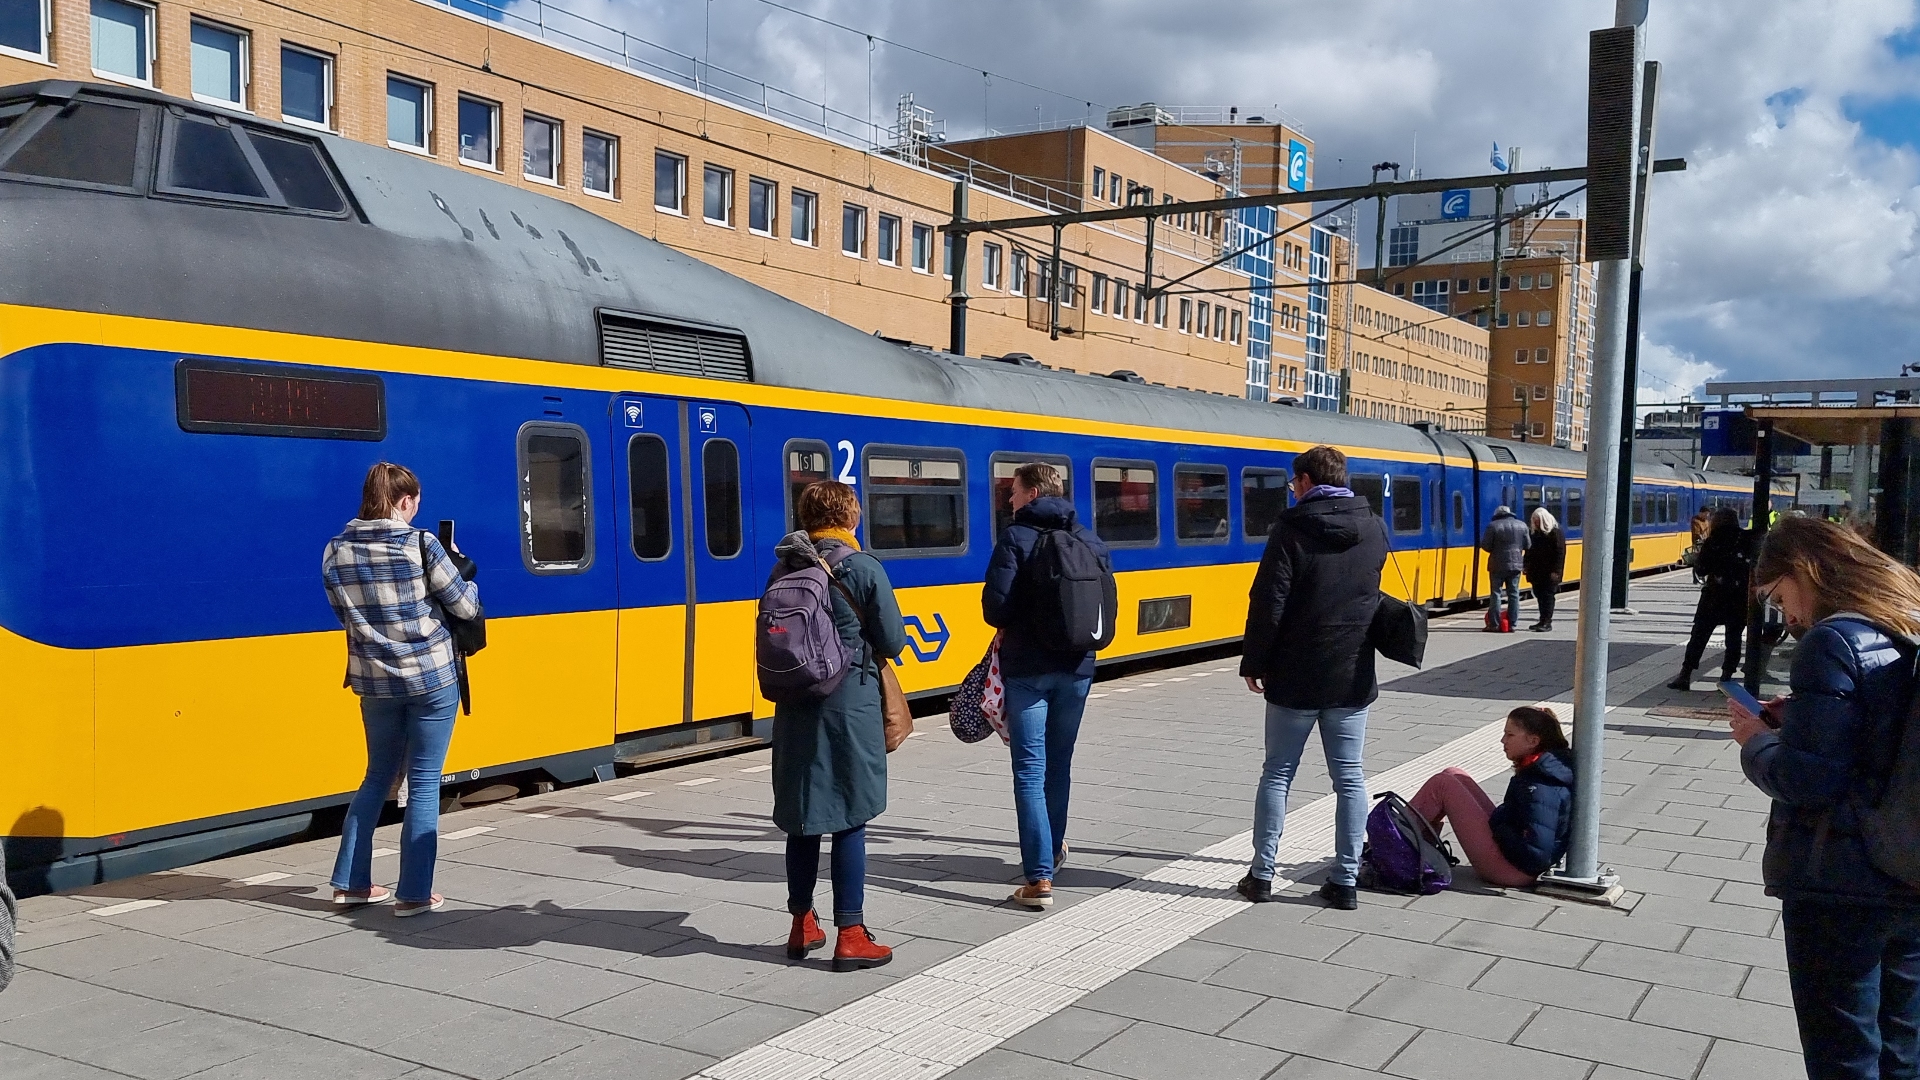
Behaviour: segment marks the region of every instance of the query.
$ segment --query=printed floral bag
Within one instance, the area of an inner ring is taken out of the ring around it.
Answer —
[[[1004,686],[999,667],[997,640],[979,663],[971,670],[954,695],[950,707],[950,726],[956,738],[965,743],[975,743],[985,740],[991,732],[999,734],[1004,744],[1008,740],[1004,715]]]

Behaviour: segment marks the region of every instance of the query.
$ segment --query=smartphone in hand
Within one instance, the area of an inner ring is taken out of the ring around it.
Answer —
[[[1718,683],[1718,687],[1725,696],[1738,704],[1752,715],[1768,725],[1775,728],[1779,726],[1777,719],[1739,682],[1732,680],[1724,680]]]

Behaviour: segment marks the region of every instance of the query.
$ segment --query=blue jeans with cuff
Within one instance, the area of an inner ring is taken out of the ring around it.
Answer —
[[[865,824],[833,834],[830,865],[834,902],[834,926],[841,927],[864,925],[864,880],[866,869]],[[823,836],[789,834],[786,843],[786,865],[788,877],[790,914],[801,915],[813,909]]]
[[[1024,877],[1030,883],[1053,878],[1067,826],[1073,752],[1092,679],[1069,671],[1005,677],[1005,703],[1016,810],[1016,819]]]
[[[1289,791],[1310,733],[1318,726],[1336,797],[1335,858],[1329,881],[1350,886],[1356,883],[1369,801],[1362,759],[1368,708],[1291,709],[1268,703],[1265,724],[1265,760],[1257,791],[1254,816],[1252,876],[1266,880],[1274,878],[1279,841],[1284,828]]]
[[[368,749],[368,770],[347,811],[331,883],[334,888],[363,893],[370,888],[373,834],[386,798],[402,768],[406,770],[408,796],[400,845],[400,871],[394,898],[406,904],[430,901],[436,853],[441,779],[459,702],[457,683],[423,695],[395,698],[361,697],[360,702]]]

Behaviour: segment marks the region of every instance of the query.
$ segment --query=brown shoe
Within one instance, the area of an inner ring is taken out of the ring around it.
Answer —
[[[1053,903],[1051,879],[1041,880],[1021,886],[1011,894],[1009,899],[1030,909],[1037,910],[1051,907]]]
[[[793,923],[787,945],[787,954],[790,959],[804,960],[808,952],[824,947],[826,943],[826,936],[818,923],[814,912],[810,910],[802,914],[794,916]]]
[[[839,927],[832,965],[834,972],[845,972],[882,966],[890,962],[893,951],[888,947],[879,945],[864,925]]]

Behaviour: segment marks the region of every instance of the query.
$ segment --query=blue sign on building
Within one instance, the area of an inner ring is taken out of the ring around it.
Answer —
[[[1295,191],[1306,191],[1308,187],[1308,153],[1305,144],[1296,140],[1289,142],[1288,161],[1288,187]]]
[[[1464,220],[1470,216],[1471,204],[1471,191],[1467,189],[1449,189],[1441,193],[1440,206],[1442,220]]]

